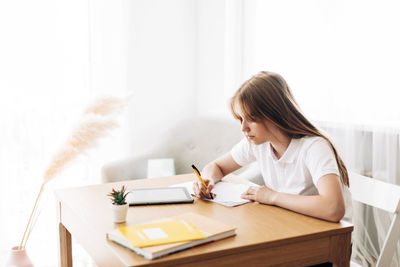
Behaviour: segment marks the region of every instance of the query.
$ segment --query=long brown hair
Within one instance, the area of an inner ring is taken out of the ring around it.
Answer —
[[[237,119],[241,119],[235,109],[235,105],[238,104],[245,118],[251,121],[256,121],[268,119],[284,133],[293,138],[301,138],[305,136],[319,136],[326,140],[329,144],[334,154],[339,170],[342,183],[349,187],[349,182],[348,173],[344,163],[338,153],[332,142],[324,135],[304,116],[295,100],[289,87],[285,80],[278,74],[270,72],[262,71],[243,83],[231,99],[230,104],[232,114]]]

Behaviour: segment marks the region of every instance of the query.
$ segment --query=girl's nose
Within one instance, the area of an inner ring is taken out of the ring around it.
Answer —
[[[242,132],[246,132],[249,131],[249,128],[246,122],[244,121],[242,121],[241,126],[241,130]]]

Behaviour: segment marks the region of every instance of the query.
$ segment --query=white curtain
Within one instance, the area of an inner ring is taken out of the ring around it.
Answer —
[[[62,144],[88,103],[99,95],[125,95],[127,90],[124,56],[126,52],[124,47],[125,15],[125,1],[109,3],[107,1],[19,0],[0,2],[0,189],[0,262],[4,262],[9,250],[20,243],[31,209],[43,178],[43,171],[53,155]],[[52,190],[59,188],[91,184],[100,182],[100,168],[104,162],[112,160],[111,155],[121,155],[125,152],[124,144],[128,136],[121,130],[128,125],[121,119],[121,127],[99,143],[97,147],[89,151],[61,173],[46,188],[41,207],[41,213],[27,245],[27,250],[35,266],[56,266],[58,262],[55,202]],[[91,260],[78,244],[73,243],[74,266],[92,266]]]
[[[333,122],[315,122],[321,129],[325,130],[334,142],[347,166],[349,170],[377,179],[394,184],[400,184],[400,174],[398,161],[400,163],[400,128],[393,125],[388,126],[376,125],[362,125],[347,123],[334,123]],[[374,208],[369,207],[357,202],[352,202],[352,219],[355,226],[353,234],[353,258],[362,263],[362,266],[373,266],[376,261],[390,225],[393,216],[387,212]],[[400,262],[400,250],[398,246],[393,259],[391,266],[398,266]]]
[[[245,1],[243,3],[243,54],[237,56],[243,58],[243,74],[246,79],[261,70],[268,70],[280,73],[288,82],[296,98],[307,117],[311,118],[333,139],[349,170],[373,177],[394,184],[400,184],[400,138],[400,111],[397,103],[400,96],[400,81],[398,77],[400,70],[400,34],[399,2],[390,0],[378,1],[345,0],[341,1],[317,0],[298,1],[292,0]],[[353,257],[361,261],[365,267],[374,264],[390,222],[390,216],[381,211],[367,208],[355,203],[353,211],[353,220],[356,228],[353,237]],[[391,266],[400,266],[400,248],[398,248]]]
[[[131,104],[120,119],[120,128],[99,142],[98,146],[81,157],[58,175],[47,188],[41,213],[27,245],[28,252],[36,266],[55,266],[57,262],[57,247],[54,199],[52,193],[54,189],[100,182],[100,168],[104,163],[151,150],[159,137],[178,120],[207,112],[225,104],[223,89],[215,101],[208,101],[211,93],[224,87],[224,71],[223,42],[212,42],[220,33],[224,37],[225,19],[218,27],[214,27],[220,20],[219,15],[225,13],[225,1],[148,0],[121,0],[117,1],[97,0],[52,0],[34,1],[0,1],[0,131],[0,249],[0,262],[4,261],[11,246],[18,245],[42,179],[42,173],[51,157],[62,143],[88,102],[99,95],[124,95],[128,92],[134,94]],[[76,241],[73,245],[74,266],[87,266],[93,263]]]

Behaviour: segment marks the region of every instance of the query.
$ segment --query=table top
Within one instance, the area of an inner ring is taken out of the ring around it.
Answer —
[[[173,260],[184,260],[188,257],[205,256],[210,257],[260,248],[273,247],[284,244],[315,239],[350,232],[354,229],[352,225],[344,222],[334,223],[310,217],[277,207],[252,202],[236,207],[228,207],[196,198],[193,204],[178,204],[129,207],[126,223],[118,224],[113,224],[109,198],[105,196],[114,188],[120,188],[124,183],[129,189],[167,186],[188,181],[195,181],[195,174],[185,174],[169,177],[135,180],[58,190],[55,193],[61,207],[60,220],[78,241],[83,244],[96,262],[103,261],[108,257],[108,265],[112,262],[114,266],[124,266],[123,262],[133,266],[160,264]],[[106,232],[123,225],[138,224],[187,212],[194,212],[220,221],[229,225],[237,227],[236,236],[231,237],[154,260],[150,261],[126,249],[106,240]],[[247,182],[232,176],[225,179],[234,182]],[[111,256],[113,250],[118,250],[119,257]],[[87,247],[93,246],[93,250]]]

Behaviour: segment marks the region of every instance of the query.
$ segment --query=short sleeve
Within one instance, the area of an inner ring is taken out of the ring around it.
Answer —
[[[243,138],[240,142],[233,147],[230,153],[232,157],[237,164],[241,166],[244,166],[257,160],[252,149],[251,145],[246,138]]]
[[[326,140],[322,138],[318,138],[313,142],[308,149],[306,159],[306,164],[312,177],[314,184],[317,185],[318,180],[325,175],[330,174],[337,174],[340,178],[340,175],[335,157],[333,152],[329,144]]]

